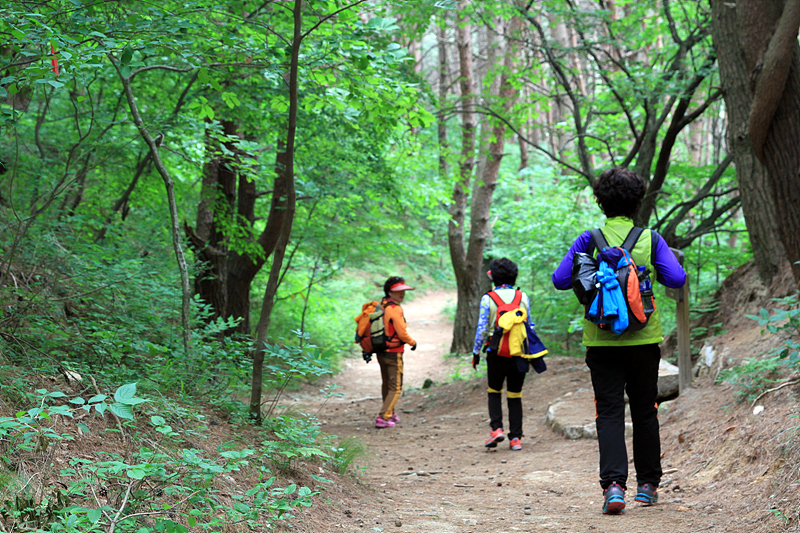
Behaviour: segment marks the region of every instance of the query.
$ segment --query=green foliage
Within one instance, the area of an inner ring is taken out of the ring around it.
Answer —
[[[781,372],[785,370],[785,363],[778,357],[769,357],[760,359],[747,359],[739,366],[728,369],[723,369],[719,376],[717,381],[724,381],[737,385],[739,389],[736,394],[738,401],[751,401],[766,389],[772,386],[777,382]]]
[[[265,375],[263,395],[268,398],[264,401],[269,405],[265,416],[269,419],[278,407],[281,395],[293,380],[318,378],[331,372],[330,360],[323,357],[316,346],[310,345],[303,347],[278,343],[265,345],[265,360],[263,368]]]
[[[779,377],[787,371],[800,371],[800,293],[786,297],[773,299],[780,308],[773,308],[772,312],[762,308],[757,315],[746,315],[763,327],[761,334],[768,333],[778,336],[782,343],[768,352],[768,357],[746,360],[744,364],[731,369],[725,369],[720,375],[719,379],[737,384],[740,389],[738,393],[740,400],[751,400],[759,394],[776,383]]]
[[[58,469],[49,459],[49,442],[75,438],[59,430],[58,416],[72,417],[81,409],[101,415],[105,410],[97,408],[104,400],[75,401],[79,396],[66,401],[66,394],[41,390],[37,407],[0,420],[0,441],[3,445],[5,465],[14,468],[10,461],[22,460],[42,464],[39,475],[51,481],[38,496],[25,491],[28,484],[0,468],[0,476],[7,481],[0,492],[0,512],[6,524],[14,527],[54,533],[100,532],[110,530],[140,533],[144,531],[187,532],[191,529],[222,531],[231,523],[243,523],[252,528],[266,527],[291,517],[295,509],[310,506],[317,493],[308,488],[291,485],[284,488],[274,486],[276,479],[251,449],[225,449],[209,457],[198,449],[186,448],[174,453],[160,445],[158,450],[142,447],[125,455],[100,451],[71,459],[65,467]],[[127,406],[143,403],[145,399],[137,397],[134,384],[118,388],[115,394],[117,402]],[[162,417],[156,415],[149,418],[155,429],[165,438],[175,434]],[[232,476],[238,477],[235,488],[228,483]]]
[[[346,437],[337,444],[331,446],[331,452],[329,456],[330,461],[340,474],[344,474],[354,465],[356,460],[366,455],[367,450],[362,441],[355,437]],[[331,436],[330,439],[335,439],[335,436]]]
[[[800,293],[783,298],[772,299],[783,308],[774,308],[771,313],[763,308],[759,311],[759,315],[748,315],[748,318],[758,321],[759,325],[763,326],[762,334],[768,332],[779,337],[783,344],[769,352],[784,360],[793,370],[800,370]]]
[[[588,228],[602,226],[602,219],[591,198],[590,192],[581,187],[577,189],[571,181],[558,180],[553,168],[548,166],[541,160],[533,160],[529,169],[517,174],[510,163],[501,167],[502,180],[497,188],[492,209],[496,221],[486,255],[490,257],[509,257],[519,264],[518,285],[530,295],[531,313],[536,325],[537,333],[552,352],[579,356],[581,349],[582,321],[575,318],[583,316],[583,309],[570,291],[556,291],[552,286],[551,275],[576,237]]]
[[[134,406],[147,401],[136,396],[136,383],[120,386],[114,394],[113,403],[106,395],[96,394],[87,399],[77,395],[67,401],[68,395],[60,391],[48,391],[44,389],[36,389],[37,406],[17,413],[12,417],[0,417],[0,437],[7,446],[19,452],[46,451],[51,441],[65,439],[72,440],[71,436],[57,433],[52,426],[56,415],[75,418],[75,411],[80,410],[102,417],[107,410],[122,419],[130,420],[134,419],[133,410]],[[89,432],[89,427],[80,421],[77,425],[83,432]],[[3,455],[0,459],[9,465],[9,457]]]

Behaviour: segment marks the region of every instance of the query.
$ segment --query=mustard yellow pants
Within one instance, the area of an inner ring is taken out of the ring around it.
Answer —
[[[394,414],[396,405],[402,393],[403,369],[403,353],[383,352],[376,354],[380,368],[382,380],[382,392],[383,403],[379,415],[387,421]]]

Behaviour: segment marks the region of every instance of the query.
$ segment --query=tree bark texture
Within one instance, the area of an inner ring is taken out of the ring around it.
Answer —
[[[800,48],[797,41],[798,28],[800,28],[800,0],[761,0],[737,3],[736,8],[746,65],[755,81],[753,88],[753,101],[749,117],[748,131],[755,155],[766,165],[773,187],[779,233],[796,282],[800,284],[800,187]]]
[[[751,145],[748,129],[748,123],[752,100],[749,72],[745,62],[735,6],[723,0],[713,0],[711,4],[712,10],[712,31],[715,49],[718,57],[721,82],[724,94],[728,120],[727,138],[728,148],[733,155],[744,216],[755,263],[762,281],[768,286],[787,258],[778,232],[777,215],[772,184],[766,168],[756,157]]]
[[[231,250],[221,231],[223,224],[247,224],[248,232],[252,233],[252,226],[255,219],[255,205],[258,195],[255,182],[236,170],[237,161],[214,154],[204,168],[201,200],[198,207],[195,231],[185,225],[186,232],[200,263],[194,289],[214,310],[213,316],[239,319],[239,323],[230,333],[250,334],[250,290],[253,280],[274,250],[280,236],[286,214],[288,186],[282,173],[278,173],[275,178],[269,214],[265,228],[257,237],[251,235],[263,253],[255,255]],[[238,129],[233,121],[223,121],[223,132],[230,136],[237,135]],[[280,160],[283,156],[280,147],[276,156],[276,167],[281,166]],[[235,146],[228,144],[227,150],[235,153]],[[211,148],[212,154],[218,150]]]

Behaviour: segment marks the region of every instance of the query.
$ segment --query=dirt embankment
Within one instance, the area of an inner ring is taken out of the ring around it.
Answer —
[[[510,452],[505,442],[491,452],[482,446],[488,432],[485,377],[439,385],[453,370],[454,360],[443,358],[449,348],[451,325],[438,313],[454,295],[437,291],[403,305],[411,333],[419,343],[419,350],[405,354],[406,392],[400,402],[401,422],[396,428],[379,430],[373,427],[380,401],[379,367],[354,358],[335,379],[343,396],[321,405],[319,415],[325,431],[342,437],[356,436],[369,447],[358,482],[344,491],[339,487],[322,492],[329,505],[316,506],[304,513],[294,530],[313,532],[387,531],[496,533],[506,531],[583,531],[722,532],[798,531],[800,496],[798,473],[798,395],[790,387],[769,396],[762,402],[767,409],[755,416],[750,406],[736,403],[731,386],[714,386],[706,377],[698,381],[695,389],[675,401],[661,417],[664,478],[658,505],[642,508],[629,497],[625,516],[602,516],[596,440],[566,440],[544,425],[544,416],[551,401],[567,393],[592,388],[582,359],[553,356],[548,358],[549,370],[541,375],[530,374],[524,389],[525,433],[522,452]],[[752,349],[752,337],[744,324],[729,337],[717,340],[730,358]],[[318,402],[313,396],[296,395],[297,402]],[[432,379],[437,385],[421,390],[424,379]],[[631,484],[636,477],[631,463]]]

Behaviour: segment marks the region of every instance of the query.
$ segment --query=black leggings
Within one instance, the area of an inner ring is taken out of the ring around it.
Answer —
[[[650,483],[657,487],[662,476],[658,413],[656,402],[660,348],[657,343],[637,346],[587,347],[586,362],[590,370],[595,397],[597,415],[596,420],[600,457],[600,483],[604,490],[614,481],[624,488],[627,488],[628,464],[625,436],[625,408],[624,393],[627,392],[633,426],[633,454],[638,484]]]
[[[503,357],[492,354],[487,354],[488,404],[491,428],[495,430],[503,427],[502,398],[503,385],[505,380],[509,419],[508,434],[509,438],[523,437],[523,415],[521,393],[525,378],[525,374],[520,372],[517,368],[516,361],[511,357]]]

